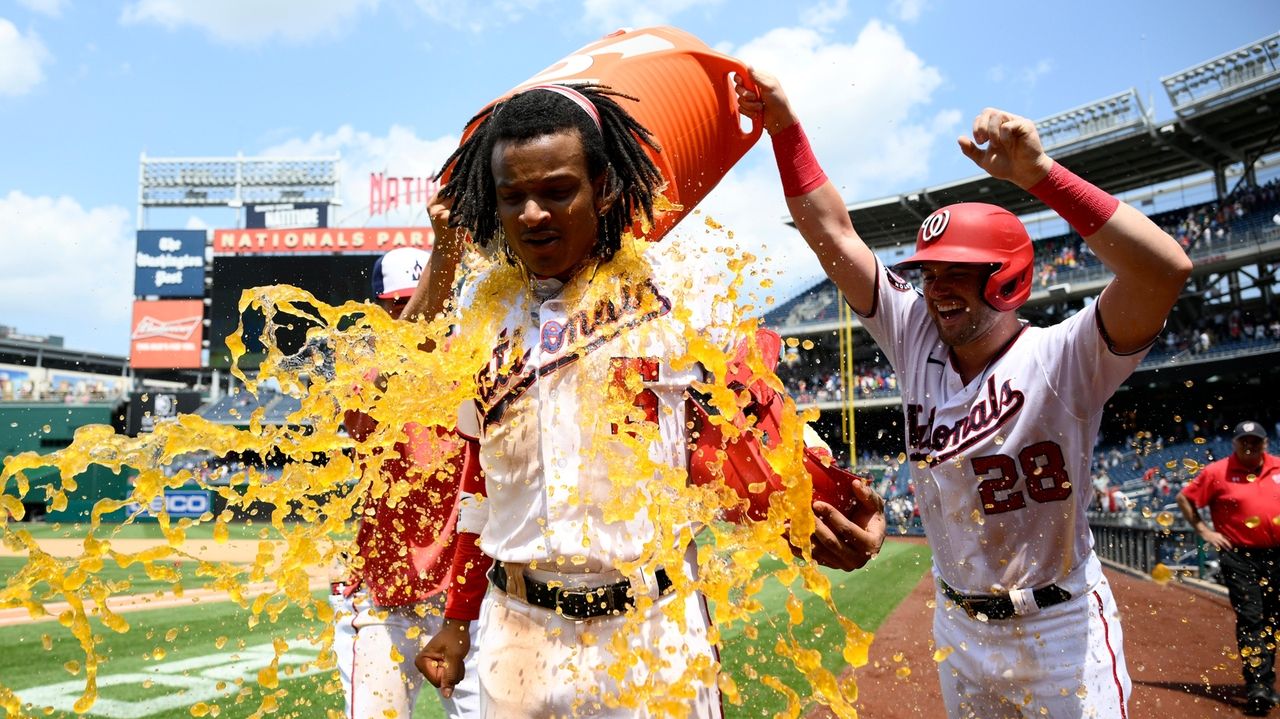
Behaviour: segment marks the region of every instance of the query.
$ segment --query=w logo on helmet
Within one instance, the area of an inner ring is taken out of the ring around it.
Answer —
[[[943,210],[930,216],[923,222],[920,230],[919,241],[923,244],[928,244],[940,238],[947,228],[951,216],[949,210]]]

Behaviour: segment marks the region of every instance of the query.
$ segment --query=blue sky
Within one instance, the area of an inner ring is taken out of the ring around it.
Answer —
[[[0,15],[0,321],[28,334],[62,334],[74,348],[121,353],[127,352],[139,157],[341,153],[346,203],[335,216],[349,225],[408,223],[413,217],[370,219],[365,209],[369,171],[428,175],[453,148],[462,123],[491,98],[618,26],[674,25],[781,76],[827,171],[850,202],[876,198],[976,174],[953,141],[988,104],[1038,119],[1134,87],[1162,121],[1173,116],[1158,79],[1280,30],[1280,7],[1273,1],[1235,2],[1218,6],[1178,1],[987,4],[910,0],[778,3],[701,0],[620,0],[460,2],[433,0],[135,0],[120,3],[59,0],[2,0]],[[781,222],[785,210],[766,142],[741,161],[703,208],[735,232],[735,242],[773,261],[779,301],[819,279],[822,273],[799,238]],[[229,227],[235,223],[228,213],[151,213],[148,227]]]

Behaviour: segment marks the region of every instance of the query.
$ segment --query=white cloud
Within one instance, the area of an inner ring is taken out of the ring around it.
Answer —
[[[3,321],[31,334],[52,334],[64,336],[68,347],[126,354],[132,305],[134,239],[130,211],[118,206],[85,208],[69,197],[32,197],[15,190],[0,199],[0,225],[6,228],[5,252],[0,254],[0,307],[4,308]]]
[[[779,28],[739,46],[722,49],[780,78],[826,172],[849,203],[890,195],[926,178],[929,161],[941,142],[948,144],[959,129],[961,115],[958,110],[932,107],[932,96],[942,83],[941,73],[917,56],[894,29],[874,20],[864,27],[852,44],[831,41],[811,28]],[[782,222],[787,213],[767,136],[730,174],[702,205],[704,212],[734,232],[734,244],[764,259],[758,266],[783,269],[772,291],[759,291],[760,296],[773,292],[780,302],[824,276],[822,270],[797,232]],[[700,234],[696,221],[685,231]]]
[[[913,22],[919,18],[922,14],[927,0],[892,0],[889,7],[890,13],[895,17],[904,22]]]
[[[833,0],[829,2],[820,2],[801,11],[800,21],[803,26],[821,30],[825,30],[842,20],[848,15],[847,0]]]
[[[986,77],[989,83],[1000,84],[1006,83],[1015,84],[1029,90],[1034,89],[1042,78],[1052,71],[1054,65],[1050,59],[1041,59],[1032,65],[1023,65],[1013,70],[1002,64],[990,67],[986,72]]]
[[[1042,59],[1034,65],[1023,67],[1018,76],[1020,81],[1028,87],[1033,88],[1037,85],[1040,79],[1049,73],[1052,69],[1052,62],[1047,59]]]
[[[340,154],[341,192],[342,206],[334,209],[330,219],[330,225],[361,226],[366,224],[400,226],[430,224],[422,204],[388,213],[370,214],[370,173],[385,173],[389,176],[423,178],[433,175],[457,146],[458,136],[448,136],[432,139],[420,139],[411,129],[393,125],[385,136],[378,136],[344,125],[331,134],[315,134],[308,138],[288,140],[266,149],[262,154],[272,156],[319,156]]]
[[[639,27],[672,24],[674,18],[690,9],[721,4],[721,0],[583,0],[583,9],[587,23],[606,33],[624,27]]]
[[[756,307],[754,314],[762,314],[800,290],[812,285],[824,276],[821,267],[796,230],[784,224],[787,210],[766,137],[757,149],[725,178],[697,209],[698,214],[687,217],[662,244],[664,252],[678,262],[687,276],[704,278],[725,277],[729,256],[720,248],[732,247],[739,257],[748,252],[757,259],[746,267],[739,300]],[[708,219],[724,229],[708,227]],[[766,298],[775,299],[775,305],[766,305]]]
[[[63,9],[67,4],[67,0],[19,0],[22,5],[35,12],[52,17],[60,17]]]
[[[220,41],[232,44],[255,44],[277,35],[291,41],[304,41],[318,36],[339,34],[352,18],[364,10],[376,8],[380,0],[219,0],[212,2],[205,0],[136,0],[122,10],[121,21],[126,24],[156,23],[170,30],[190,26],[204,30]]]
[[[21,95],[30,91],[44,79],[43,65],[53,59],[39,38],[33,31],[23,35],[8,19],[0,18],[0,95]]]
[[[930,110],[931,97],[942,81],[941,73],[914,53],[895,29],[873,20],[866,25],[852,44],[830,42],[811,28],[778,28],[735,49],[736,55],[780,79],[827,172],[849,201],[885,195],[887,189],[925,177],[929,156],[939,138],[948,135],[960,116],[955,110]]]

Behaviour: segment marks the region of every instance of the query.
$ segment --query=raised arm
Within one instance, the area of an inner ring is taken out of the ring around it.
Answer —
[[[1141,212],[1078,177],[1046,155],[1033,122],[997,109],[987,108],[974,120],[973,137],[959,137],[962,152],[992,177],[1007,180],[1032,193],[1071,224],[1097,256],[1116,275],[1098,299],[1098,309],[1114,351],[1121,353],[1135,352],[1150,343],[1161,330],[1193,267],[1180,245]]]
[[[464,248],[460,229],[448,227],[452,200],[441,201],[437,196],[428,205],[435,241],[429,262],[428,271],[422,274],[417,287],[401,314],[402,318],[412,321],[422,318],[434,319],[447,310],[452,294],[457,268],[461,261]]]
[[[771,136],[789,210],[798,230],[819,259],[825,272],[855,309],[865,315],[873,309],[876,258],[854,230],[845,205],[836,188],[822,173],[797,118],[776,78],[751,68],[749,85],[740,77],[735,81],[741,111],[762,125]]]

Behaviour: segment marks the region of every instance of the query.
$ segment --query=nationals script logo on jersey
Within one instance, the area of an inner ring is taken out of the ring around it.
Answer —
[[[1025,393],[1013,387],[1011,379],[1001,383],[994,374],[986,379],[986,395],[980,395],[970,407],[968,414],[952,424],[935,424],[936,407],[928,408],[927,418],[921,419],[926,409],[922,404],[907,404],[908,436],[909,446],[915,451],[910,454],[910,461],[925,461],[933,464],[947,460],[982,441],[1011,420],[1025,405]]]
[[[533,385],[535,381],[577,361],[628,330],[669,313],[673,304],[649,278],[622,286],[617,297],[599,299],[590,310],[581,309],[570,312],[564,323],[550,318],[539,327],[537,344],[529,347],[521,328],[510,332],[505,327],[500,333],[490,363],[477,374],[479,401],[486,425],[500,420],[508,407]],[[539,365],[531,368],[530,361],[535,349],[540,350]]]

